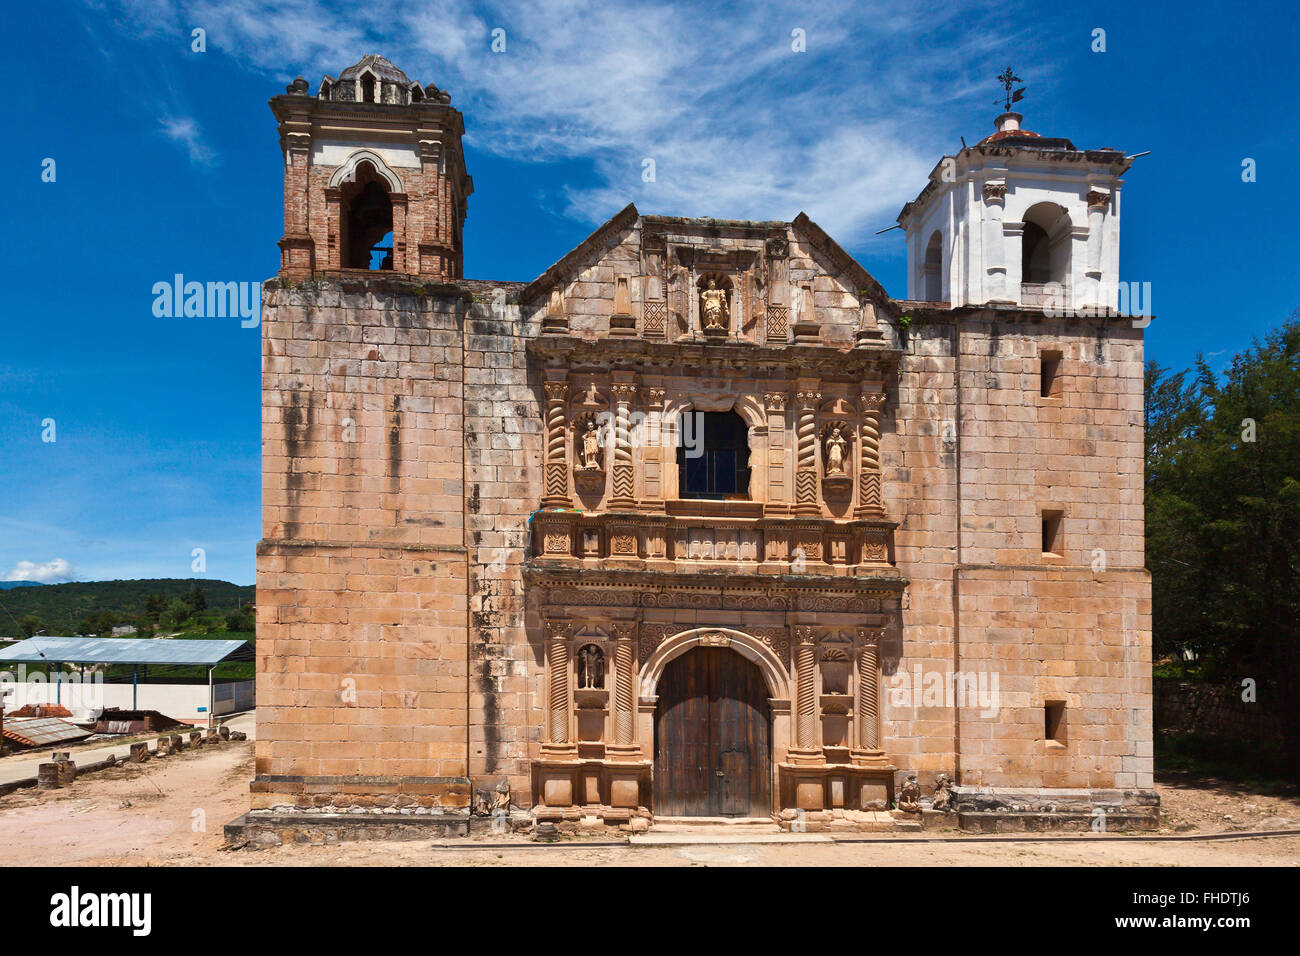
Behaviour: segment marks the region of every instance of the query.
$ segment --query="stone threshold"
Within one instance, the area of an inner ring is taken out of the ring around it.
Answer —
[[[833,837],[825,833],[794,833],[782,832],[773,824],[773,833],[762,833],[742,831],[738,832],[723,826],[715,828],[696,827],[689,828],[689,832],[661,832],[657,825],[650,833],[629,835],[628,844],[659,846],[815,843],[825,844],[834,842]]]

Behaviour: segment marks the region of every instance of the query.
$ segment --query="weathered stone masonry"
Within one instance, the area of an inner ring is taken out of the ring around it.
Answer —
[[[763,752],[746,756],[771,805],[747,810],[814,827],[889,807],[907,773],[928,793],[940,774],[954,776],[974,823],[990,804],[1149,805],[1151,780],[1150,599],[1142,551],[1142,329],[1111,315],[1053,318],[1017,300],[964,304],[894,300],[814,222],[727,222],[643,216],[630,205],[530,284],[461,279],[459,238],[472,185],[460,154],[461,119],[441,90],[418,86],[381,58],[368,57],[310,96],[301,80],[273,100],[285,154],[286,221],[281,276],[267,285],[264,315],[264,526],[258,561],[258,733],[254,807],[470,807],[484,790],[545,820],[631,825],[651,819],[674,757],[656,743],[680,674],[706,649],[760,675]],[[697,415],[735,417],[748,454],[738,493],[686,496],[675,442]],[[997,705],[926,692],[937,683],[996,679]],[[931,224],[929,188],[904,214]]]

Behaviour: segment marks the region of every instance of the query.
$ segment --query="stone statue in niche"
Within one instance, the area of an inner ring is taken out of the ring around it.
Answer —
[[[897,802],[897,807],[900,811],[916,813],[921,811],[920,799],[921,792],[916,773],[909,774],[898,793]]]
[[[952,783],[951,779],[947,774],[941,773],[937,778],[932,801],[932,810],[949,813],[953,808],[952,804],[953,796],[951,789]]]
[[[703,327],[705,331],[726,331],[729,326],[729,315],[726,290],[718,288],[716,279],[711,277],[707,280],[707,286],[701,293],[701,316],[703,320]]]
[[[597,470],[601,468],[601,453],[598,428],[594,418],[587,421],[586,430],[582,437],[582,457],[584,469]]]
[[[830,477],[847,476],[846,453],[848,444],[842,433],[841,427],[835,425],[826,439],[825,476]]]
[[[586,644],[578,653],[578,683],[579,689],[604,689],[605,659],[603,651],[597,646],[593,644]]]

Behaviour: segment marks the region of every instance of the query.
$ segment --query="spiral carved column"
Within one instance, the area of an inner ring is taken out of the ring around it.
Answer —
[[[796,514],[820,515],[817,492],[816,455],[816,412],[821,400],[821,393],[816,391],[799,391],[796,396],[799,408],[798,423],[796,433]]]
[[[871,641],[861,646],[858,657],[858,705],[857,709],[858,735],[861,748],[868,751],[878,751],[880,747],[878,726],[879,714],[878,657],[878,638],[875,632],[862,632],[865,640]]]
[[[630,429],[630,406],[637,387],[633,383],[612,384],[611,389],[615,403],[615,434],[612,506],[626,508],[635,506],[634,493],[635,488],[633,456]]]
[[[882,392],[863,392],[861,396],[862,417],[861,426],[861,464],[859,470],[859,500],[855,515],[860,518],[875,517],[884,517],[881,488],[881,477],[879,452],[880,430],[880,418],[885,398]]]
[[[557,744],[568,744],[571,715],[569,684],[568,628],[564,626],[553,626],[549,628],[551,635],[550,648],[549,693],[551,742]]]
[[[620,640],[615,647],[615,743],[619,745],[632,745],[634,734],[633,687],[634,682],[633,665],[633,648],[631,640]]]
[[[807,751],[818,750],[815,671],[815,648],[812,627],[795,627],[797,643],[795,658],[797,689],[796,742],[798,749]]]
[[[542,504],[548,507],[569,507],[572,503],[568,491],[568,476],[565,402],[568,390],[568,382],[554,381],[545,383],[547,402],[546,433],[545,494]]]

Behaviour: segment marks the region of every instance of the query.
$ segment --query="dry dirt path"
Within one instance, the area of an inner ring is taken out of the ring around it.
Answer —
[[[0,866],[53,865],[328,866],[332,865],[527,866],[783,866],[975,865],[1152,866],[1300,866],[1300,837],[1194,842],[1062,839],[1049,843],[994,842],[973,836],[943,844],[908,842],[906,835],[878,843],[595,847],[575,841],[541,846],[520,837],[483,836],[474,848],[433,846],[432,841],[352,843],[326,846],[290,846],[258,851],[224,851],[223,825],[248,810],[253,747],[249,741],[204,748],[137,765],[129,764],[83,777],[67,789],[55,791],[22,790],[0,799]],[[1160,782],[1168,833],[1300,827],[1300,799],[1258,795],[1224,783],[1171,779]]]
[[[80,765],[101,762],[111,755],[120,760],[124,760],[129,756],[131,743],[142,741],[150,742],[151,749],[160,733],[136,735],[106,744],[98,743],[43,747],[37,750],[8,755],[0,758],[0,784],[37,776],[38,765],[49,760],[53,750],[68,750],[72,760]],[[226,723],[231,729],[245,732],[250,740],[254,739],[255,725],[254,716],[250,713],[234,717]],[[191,730],[204,728],[180,727],[167,732],[187,735]]]

